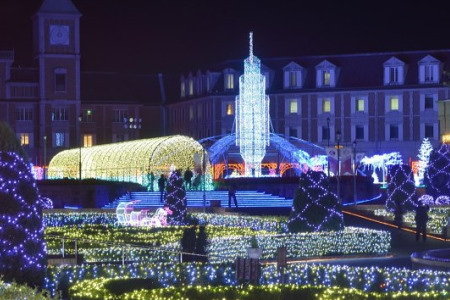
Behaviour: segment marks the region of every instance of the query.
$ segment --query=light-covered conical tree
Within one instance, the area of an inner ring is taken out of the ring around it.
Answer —
[[[293,233],[300,232],[329,231],[335,231],[342,230],[344,226],[343,220],[343,216],[337,196],[333,193],[329,191],[329,181],[327,176],[323,172],[309,171],[300,175],[300,183],[295,195],[288,225],[289,231]]]
[[[25,283],[33,287],[38,287],[42,286],[46,270],[46,249],[44,237],[43,217],[42,210],[44,204],[40,196],[30,169],[30,165],[15,153],[0,151],[0,158],[0,273],[6,281],[12,281],[13,280],[19,283]]]
[[[429,161],[428,167],[425,173],[424,183],[426,187],[427,194],[432,195],[435,199],[439,196],[445,195],[446,196],[450,196],[450,145],[442,144],[439,149],[435,149],[431,151]]]
[[[166,193],[165,206],[169,207],[173,214],[168,215],[168,223],[172,225],[179,225],[184,224],[186,217],[187,211],[186,196],[186,192],[183,185],[183,179],[179,170],[175,170],[170,176],[166,189]]]
[[[417,200],[416,189],[414,181],[414,176],[411,167],[407,165],[391,165],[388,170],[387,183],[388,181],[387,190],[386,209],[391,212],[397,212],[398,214],[402,214],[408,211],[412,211],[417,205]]]

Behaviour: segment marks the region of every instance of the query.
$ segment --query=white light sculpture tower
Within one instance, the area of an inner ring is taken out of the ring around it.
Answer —
[[[240,147],[240,152],[245,164],[245,176],[252,177],[261,177],[261,163],[266,153],[266,148],[269,144],[269,99],[265,92],[265,78],[260,71],[260,60],[255,56],[253,56],[253,33],[250,31],[249,40],[249,57],[244,60],[244,73],[239,79],[239,94],[236,98],[236,145]]]

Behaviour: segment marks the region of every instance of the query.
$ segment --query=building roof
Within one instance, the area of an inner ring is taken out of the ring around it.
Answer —
[[[69,14],[75,14],[80,15],[80,13],[73,3],[69,0],[44,0],[39,9],[37,13],[48,13]]]
[[[417,85],[418,77],[418,62],[429,54],[443,64],[443,70],[450,70],[450,49],[443,49],[441,50],[431,50],[396,52],[368,53],[358,54],[331,55],[311,56],[289,57],[281,57],[265,58],[261,59],[261,69],[263,73],[267,69],[270,74],[270,81],[268,93],[274,93],[286,91],[283,87],[283,68],[292,62],[297,64],[302,67],[305,72],[305,77],[302,88],[298,91],[306,91],[317,90],[316,85],[316,66],[326,60],[337,67],[336,86],[329,90],[346,89],[367,89],[384,87],[383,82],[384,63],[394,56],[406,64],[406,72],[405,81],[403,86]],[[220,94],[225,94],[223,85],[224,81],[224,77],[223,70],[230,68],[236,70],[239,74],[243,74],[244,58],[241,60],[229,60],[211,66],[207,71],[216,72],[221,75],[210,90],[215,91],[220,91]],[[295,90],[289,88],[288,92],[294,92]],[[327,90],[323,87],[321,91]],[[234,93],[238,92],[237,88]]]

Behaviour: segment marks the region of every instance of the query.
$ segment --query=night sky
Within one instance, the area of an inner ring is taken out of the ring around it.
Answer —
[[[230,59],[244,59],[248,54],[248,31],[254,31],[254,54],[262,59],[266,57],[362,53],[366,52],[445,49],[450,48],[450,15],[444,1],[375,1],[362,0],[358,1],[303,1],[299,0],[281,1],[241,1],[151,0],[72,0],[83,15],[81,19],[81,42],[82,70],[88,70],[151,73],[161,72],[177,74],[206,69],[206,66]],[[32,23],[30,18],[41,4],[41,0],[0,0],[0,50],[16,49],[16,64],[31,66]]]

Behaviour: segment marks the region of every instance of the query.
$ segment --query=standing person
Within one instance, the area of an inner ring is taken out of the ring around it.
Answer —
[[[164,192],[166,184],[167,179],[165,178],[164,174],[161,174],[160,178],[158,180],[158,185],[160,192],[160,202],[163,203],[164,197]]]
[[[193,172],[188,168],[190,167],[188,167],[185,172],[184,174],[184,178],[186,189],[190,189],[191,187],[191,181],[193,176]]]
[[[422,234],[422,239],[425,243],[427,237],[426,232],[426,228],[427,222],[429,218],[428,216],[429,206],[424,204],[421,200],[416,208],[416,214],[415,218],[416,224],[416,241],[420,241],[420,234]]]
[[[148,190],[153,192],[154,190],[154,181],[155,177],[153,173],[154,172],[150,172],[147,176],[148,182],[149,182],[148,186]]]
[[[231,207],[231,201],[232,197],[234,199],[234,203],[236,208],[238,207],[236,195],[236,188],[235,184],[231,184],[229,187],[228,194],[228,206]]]

